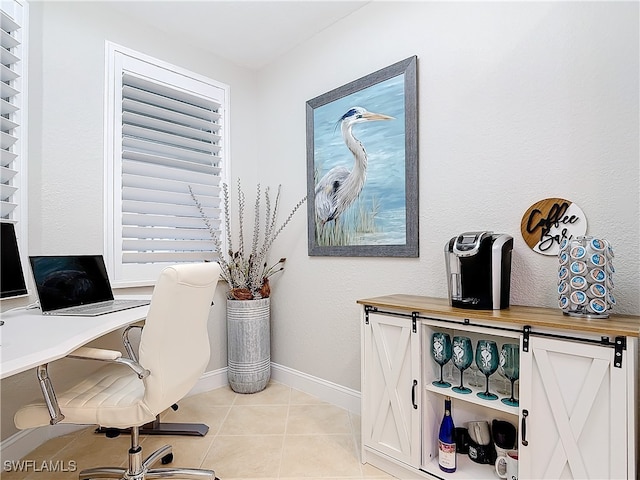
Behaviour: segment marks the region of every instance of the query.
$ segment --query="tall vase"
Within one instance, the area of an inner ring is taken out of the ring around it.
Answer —
[[[255,393],[264,389],[269,381],[271,372],[270,357],[270,298],[253,300],[227,300],[227,339],[228,361],[228,380],[233,391],[240,393]]]

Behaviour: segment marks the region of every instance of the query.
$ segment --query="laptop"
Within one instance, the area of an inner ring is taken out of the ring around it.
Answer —
[[[29,256],[29,258],[43,315],[59,315],[96,316],[150,304],[149,300],[135,300],[121,299],[115,300],[113,294],[102,255],[66,255],[62,256]]]

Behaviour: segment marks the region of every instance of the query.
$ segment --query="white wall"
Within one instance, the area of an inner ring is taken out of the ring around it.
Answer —
[[[487,229],[514,235],[511,303],[556,307],[557,258],[536,254],[526,246],[520,233],[520,220],[530,205],[549,196],[572,200],[583,209],[588,221],[588,233],[609,239],[615,249],[617,312],[640,314],[638,92],[638,3],[607,2],[406,2],[372,2],[264,69],[259,77],[261,111],[269,112],[262,139],[261,178],[270,183],[284,182],[291,204],[304,192],[305,164],[305,101],[412,55],[418,55],[420,259],[307,257],[305,218],[301,215],[274,247],[274,256],[287,255],[287,271],[275,282],[273,300],[273,361],[357,390],[360,384],[360,333],[358,299],[390,293],[407,293],[443,297],[447,295],[443,249],[446,241],[460,232]]]
[[[355,390],[360,390],[360,313],[356,299],[392,293],[446,296],[443,250],[445,240],[466,230],[486,229],[513,234],[515,242],[511,303],[555,307],[556,258],[538,255],[527,248],[519,234],[520,217],[532,203],[552,195],[569,199],[580,205],[589,220],[589,233],[609,238],[616,250],[616,291],[620,312],[640,314],[639,260],[638,19],[638,3],[480,3],[372,2],[257,73],[246,71],[134,22],[123,19],[99,2],[38,2],[31,5],[29,209],[31,254],[101,252],[103,248],[102,204],[104,39],[110,40],[231,85],[231,130],[232,178],[241,177],[249,193],[257,180],[273,187],[283,183],[282,215],[306,193],[305,101],[411,55],[418,55],[420,218],[420,259],[307,257],[306,214],[300,211],[273,247],[273,258],[287,257],[286,271],[273,281],[272,359],[280,364]],[[38,397],[34,378],[24,374],[2,382],[2,439],[12,434],[11,413],[21,403]],[[219,289],[210,329],[214,346],[210,370],[226,365],[223,288]],[[53,380],[64,383],[76,374],[62,361]]]
[[[253,161],[257,144],[243,140],[254,136],[256,122],[253,114],[257,91],[254,74],[171,37],[124,18],[101,2],[31,2],[30,7],[29,123],[29,254],[103,253],[104,233],[103,207],[105,39],[230,85],[231,94],[229,127],[231,132],[231,155],[239,166]],[[23,404],[41,398],[34,372],[26,372],[2,381],[2,440],[14,433],[13,412]],[[210,321],[209,332],[213,347],[209,370],[226,367],[225,287],[220,283]],[[78,361],[62,360],[51,365],[51,375],[58,389],[62,388],[94,367]],[[98,343],[107,348],[120,348],[119,332]],[[231,173],[234,177],[243,174],[234,167]],[[16,302],[6,306],[11,309]]]

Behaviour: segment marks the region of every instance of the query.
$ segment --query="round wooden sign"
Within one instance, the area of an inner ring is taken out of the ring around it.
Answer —
[[[531,249],[538,253],[546,255],[558,255],[559,246],[563,239],[571,239],[586,234],[587,221],[583,211],[571,201],[560,198],[548,198],[539,201],[532,205],[524,214],[521,221],[521,232],[524,240]]]

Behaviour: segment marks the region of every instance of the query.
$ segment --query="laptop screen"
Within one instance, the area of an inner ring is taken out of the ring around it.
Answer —
[[[0,249],[0,298],[6,298],[24,295],[28,294],[19,253],[15,229],[13,224],[1,222]]]
[[[43,312],[64,308],[110,300],[114,299],[102,255],[82,255],[80,256],[33,256],[29,257],[41,307]]]

